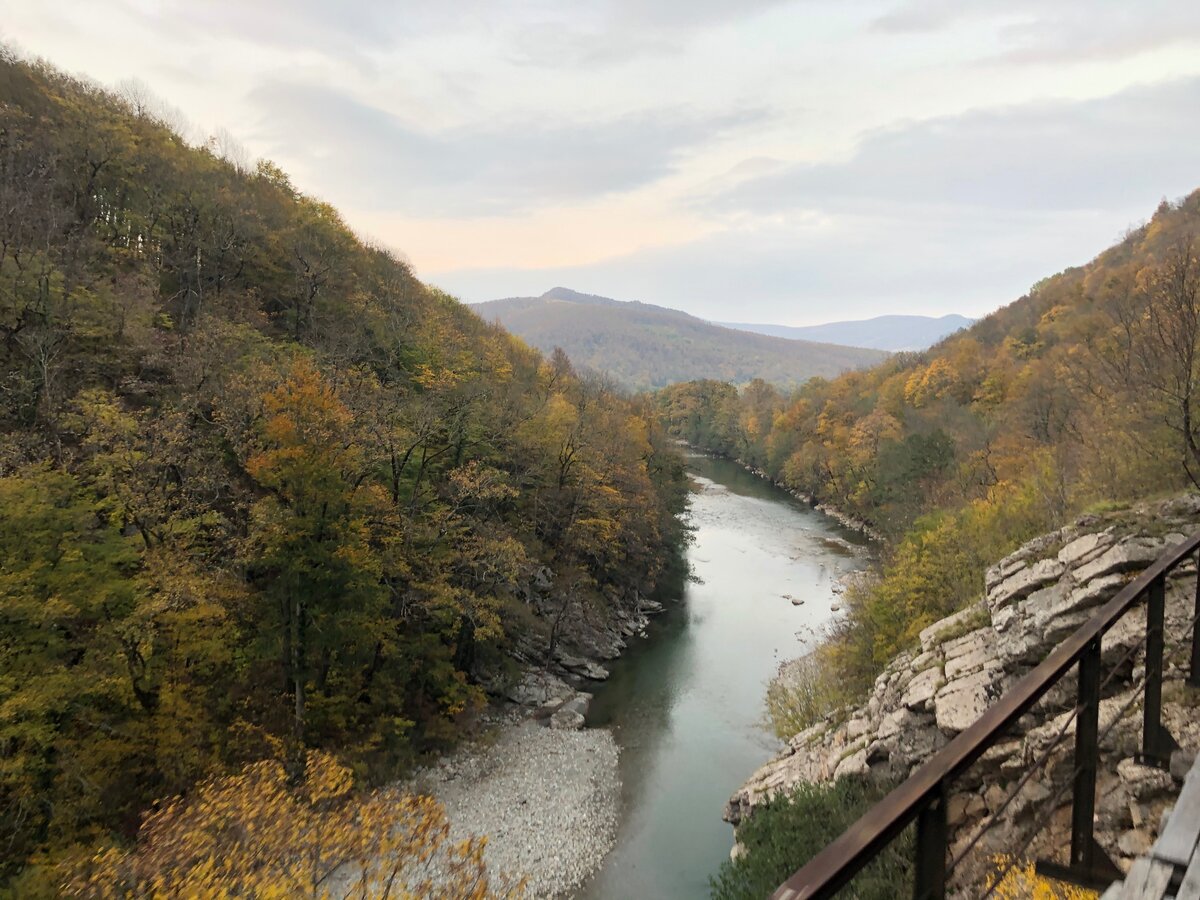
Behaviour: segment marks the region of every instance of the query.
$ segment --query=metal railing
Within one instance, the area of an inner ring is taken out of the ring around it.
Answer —
[[[1074,667],[1078,666],[1078,699],[1072,715],[1063,724],[1051,746],[1028,771],[993,819],[1011,802],[1033,772],[1064,737],[1072,720],[1076,723],[1073,777],[1065,787],[1073,788],[1070,864],[1039,863],[1039,870],[1052,877],[1092,886],[1103,886],[1121,876],[1093,837],[1099,743],[1116,721],[1102,735],[1099,731],[1099,709],[1103,690],[1117,670],[1101,681],[1102,637],[1145,596],[1147,621],[1144,643],[1136,643],[1116,665],[1132,659],[1136,650],[1145,650],[1142,738],[1138,762],[1166,769],[1176,744],[1161,722],[1166,579],[1172,571],[1200,548],[1199,532],[1164,553],[1048,655],[982,715],[786,881],[772,894],[773,900],[806,900],[832,897],[915,820],[917,828],[912,890],[916,900],[940,900],[946,896],[948,836],[947,804],[951,785]],[[1200,686],[1200,558],[1194,614],[1189,626],[1191,642],[1189,684]],[[955,866],[978,840],[979,834],[950,864]],[[1050,798],[1052,808],[1062,794]]]

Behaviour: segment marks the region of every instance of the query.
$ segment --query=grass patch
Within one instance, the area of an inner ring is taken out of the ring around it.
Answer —
[[[981,628],[991,624],[991,617],[990,612],[984,603],[979,605],[943,631],[936,632],[934,645],[939,647]]]

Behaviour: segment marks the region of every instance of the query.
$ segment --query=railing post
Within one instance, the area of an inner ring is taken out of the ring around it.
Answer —
[[[914,900],[945,900],[946,860],[948,833],[946,785],[943,781],[931,802],[918,814],[917,829],[916,863],[914,877]]]
[[[1102,888],[1123,876],[1094,838],[1094,824],[1098,755],[1098,734],[1101,679],[1102,639],[1098,636],[1088,643],[1079,659],[1078,670],[1076,730],[1074,755],[1075,771],[1073,791],[1070,863],[1066,866],[1047,860],[1039,860],[1036,870],[1044,876]]]
[[[1165,769],[1169,767],[1170,755],[1173,749],[1177,749],[1177,744],[1161,724],[1165,606],[1165,574],[1152,581],[1148,590],[1145,667],[1145,685],[1142,753],[1137,759],[1141,764]]]
[[[1200,553],[1198,553],[1196,562],[1197,576],[1194,604],[1194,617],[1192,629],[1192,641],[1190,665],[1188,683],[1194,686],[1200,687]]]
[[[1088,646],[1080,660],[1078,670],[1078,696],[1079,710],[1076,724],[1075,759],[1076,772],[1073,791],[1071,865],[1087,869],[1093,868],[1095,843],[1093,838],[1097,769],[1101,660],[1101,638],[1096,638]]]

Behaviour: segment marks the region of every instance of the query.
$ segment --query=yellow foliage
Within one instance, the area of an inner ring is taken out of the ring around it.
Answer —
[[[905,384],[904,394],[906,401],[915,408],[921,408],[947,395],[959,382],[959,374],[952,363],[943,357],[937,357],[927,367],[915,369]]]
[[[363,797],[353,794],[351,772],[329,754],[311,751],[302,785],[292,786],[280,761],[266,760],[248,766],[237,774],[213,778],[201,784],[190,797],[169,800],[147,817],[132,850],[109,847],[63,865],[62,891],[69,896],[108,898],[283,898],[384,897],[483,900],[521,896],[524,886],[505,877],[496,882],[488,876],[483,859],[486,837],[451,843],[444,809],[433,799],[380,790]]]
[[[1045,878],[1037,874],[1035,866],[1031,861],[1015,865],[1007,871],[1002,881],[996,886],[992,895],[999,900],[1095,900],[1099,895],[1095,892],[1084,888]],[[998,871],[1003,871],[1012,861],[1007,857],[1001,856],[994,859]]]

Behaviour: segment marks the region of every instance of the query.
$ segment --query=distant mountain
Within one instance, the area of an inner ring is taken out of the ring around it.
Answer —
[[[560,346],[578,367],[609,374],[622,385],[634,389],[655,389],[675,382],[709,378],[741,384],[758,377],[782,386],[795,385],[817,375],[828,377],[882,360],[887,354],[875,350],[758,334],[717,325],[676,310],[638,302],[624,302],[557,287],[538,297],[509,298],[476,304],[472,307],[485,319],[498,322],[513,333],[544,352]]]
[[[940,317],[909,315],[887,315],[864,320],[835,322],[820,325],[796,327],[766,324],[716,323],[728,328],[784,338],[824,342],[890,351],[923,350],[937,343],[943,338],[972,324],[976,320],[953,314]]]

